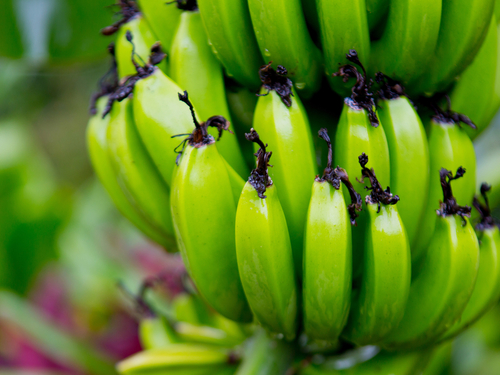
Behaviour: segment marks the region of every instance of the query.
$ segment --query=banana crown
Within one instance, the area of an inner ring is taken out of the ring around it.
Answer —
[[[479,212],[480,216],[480,222],[476,225],[476,229],[482,231],[493,228],[499,225],[495,221],[491,214],[491,212],[488,199],[487,194],[491,189],[491,185],[486,183],[482,183],[480,188],[480,192],[482,196],[485,203],[484,204],[480,202],[477,196],[474,197],[473,204],[474,208]]]
[[[257,132],[252,128],[249,133],[245,133],[245,138],[250,141],[258,144],[260,147],[255,155],[257,158],[256,164],[256,168],[252,171],[248,180],[251,185],[255,188],[258,193],[258,195],[261,199],[265,199],[267,197],[264,194],[267,187],[271,186],[273,182],[268,173],[269,161],[272,155],[272,152],[267,152],[266,149],[268,145],[263,143],[259,136]]]
[[[113,24],[102,29],[101,34],[108,36],[112,35],[118,31],[122,25],[126,23],[138,14],[140,13],[139,9],[135,1],[129,0],[118,0],[118,3],[114,5],[120,7],[120,12],[122,18]]]
[[[137,73],[134,75],[128,77],[116,87],[113,93],[110,93],[108,101],[103,113],[103,118],[110,112],[115,101],[121,101],[130,96],[134,89],[135,85],[138,81],[147,77],[154,73],[156,69],[156,65],[160,63],[166,56],[166,55],[162,50],[159,42],[155,43],[151,48],[151,54],[147,63],[144,62],[140,56],[135,53],[135,46],[133,42],[133,35],[128,29],[126,33],[126,39],[133,45],[131,60],[136,69]],[[135,60],[136,56],[145,64],[142,66]],[[114,49],[109,51],[114,55]]]
[[[438,215],[444,217],[452,215],[458,215],[462,217],[470,217],[471,211],[471,207],[467,206],[460,206],[453,195],[451,185],[451,181],[455,180],[459,178],[463,177],[466,171],[463,167],[459,167],[455,175],[450,171],[444,168],[440,169],[440,179],[443,192],[443,200],[440,204],[440,209],[436,211]],[[465,218],[464,220],[464,226],[465,224]]]
[[[272,67],[272,61],[265,65],[262,66],[259,71],[259,76],[261,80],[263,88],[268,90],[266,94],[256,94],[259,96],[265,96],[269,94],[273,89],[279,95],[282,101],[287,107],[291,107],[292,103],[291,98],[293,95],[292,89],[293,85],[292,81],[287,77],[288,72],[286,68],[281,65],[278,65],[276,71]]]
[[[95,115],[97,112],[97,103],[98,99],[104,96],[113,94],[115,92],[119,85],[117,66],[116,58],[115,53],[115,46],[112,42],[108,47],[108,51],[112,58],[112,60],[110,68],[101,78],[98,83],[99,87],[99,91],[94,93],[91,98],[90,103],[90,111],[91,115]]]
[[[356,225],[356,218],[359,216],[356,211],[362,211],[362,200],[361,195],[357,193],[349,179],[347,172],[342,168],[338,166],[332,169],[333,153],[331,141],[326,128],[323,128],[318,131],[318,136],[326,142],[328,147],[328,159],[326,168],[325,168],[321,177],[317,176],[316,177],[315,181],[320,182],[328,181],[336,190],[340,190],[340,182],[344,183],[349,192],[351,200],[351,204],[348,205],[348,209],[350,217],[351,225]]]
[[[375,174],[373,168],[369,169],[365,167],[368,162],[368,156],[363,152],[358,158],[360,164],[362,168],[362,177],[360,181],[363,184],[365,177],[369,179],[371,187],[366,187],[366,189],[370,191],[370,194],[366,196],[365,200],[366,204],[378,204],[379,209],[378,209],[377,213],[380,212],[381,203],[385,205],[393,205],[397,203],[400,199],[398,195],[393,195],[390,191],[389,185],[384,191]]]
[[[365,109],[368,113],[369,119],[372,126],[378,127],[379,121],[375,112],[375,103],[371,89],[373,83],[373,79],[367,79],[367,74],[363,65],[360,61],[356,50],[352,49],[346,55],[347,60],[359,66],[363,70],[363,74],[360,73],[355,66],[348,64],[344,65],[339,68],[339,71],[332,74],[334,77],[338,76],[342,77],[345,84],[349,78],[355,78],[356,82],[351,90],[352,94],[350,98],[345,98],[345,104],[356,110],[360,110]]]

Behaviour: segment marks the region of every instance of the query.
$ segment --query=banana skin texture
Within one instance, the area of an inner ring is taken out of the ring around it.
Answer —
[[[439,175],[439,170],[443,168],[450,170],[455,170],[462,165],[467,172],[463,178],[454,182],[454,186],[455,196],[459,205],[471,205],[476,189],[476,158],[472,142],[467,135],[464,129],[454,122],[442,121],[434,118],[430,121],[428,138],[430,167],[429,171],[429,190],[427,203],[416,236],[412,245],[412,257],[413,261],[420,259],[424,256],[427,251],[428,245],[432,238],[435,224],[437,217],[435,213],[439,207],[439,203],[443,196],[441,186]]]
[[[169,236],[165,236],[159,229],[150,224],[140,211],[131,203],[119,184],[108,154],[108,145],[106,137],[110,119],[109,115],[103,119],[101,115],[108,97],[103,97],[97,101],[97,112],[89,121],[87,129],[87,144],[92,164],[100,181],[109,194],[115,205],[124,216],[134,225],[149,238],[167,249],[175,247],[175,239]]]
[[[440,341],[450,340],[468,328],[487,312],[498,300],[500,296],[500,232],[498,227],[495,226],[482,231],[479,236],[480,244],[479,266],[477,279],[470,299],[460,318],[442,337]]]
[[[346,323],[349,311],[351,298],[352,266],[351,225],[342,189],[337,189],[327,181],[316,179],[313,184],[312,195],[308,210],[304,236],[303,295],[304,331],[309,337],[314,339],[333,340],[337,339]]]
[[[275,69],[279,64],[284,66],[290,71],[290,77],[294,83],[297,90],[301,97],[308,98],[320,87],[322,75],[322,60],[321,51],[316,47],[309,34],[304,16],[302,12],[301,0],[248,0],[249,9],[254,30],[263,59],[267,61],[272,61]]]
[[[179,25],[172,43],[169,71],[169,75],[183,90],[187,90],[199,116],[203,121],[215,115],[220,115],[231,121],[226,98],[222,68],[209,45],[199,11],[184,11],[181,16]],[[247,176],[249,172],[240,149],[236,135],[226,132],[218,145],[218,149],[221,154],[236,171],[242,176]],[[210,130],[212,136],[217,137],[217,132]]]
[[[372,42],[370,60],[369,71],[373,73],[380,71],[405,85],[414,77],[422,75],[428,67],[429,62],[434,53],[438,38],[441,16],[442,2],[433,0],[400,0],[391,2],[387,21],[383,34],[379,40]]]
[[[413,349],[427,345],[440,336],[459,319],[468,302],[473,290],[479,263],[479,247],[477,238],[474,231],[467,218],[456,215],[442,216],[437,216],[435,231],[428,249],[422,271],[412,283],[404,317],[399,326],[381,345],[386,348],[396,350]]]
[[[350,84],[343,83],[341,79],[332,77],[332,74],[338,70],[340,64],[345,64],[345,53],[352,49],[357,51],[360,60],[364,65],[368,66],[370,55],[370,37],[368,28],[367,15],[365,0],[352,0],[348,1],[340,0],[316,0],[316,5],[319,15],[321,35],[321,43],[323,48],[325,68],[326,75],[333,90],[342,96],[346,96],[350,95]]]
[[[137,129],[151,157],[166,183],[171,187],[176,157],[174,150],[179,144],[179,138],[171,138],[176,135],[191,133],[193,126],[192,119],[188,111],[183,108],[184,104],[179,101],[178,93],[182,92],[179,86],[157,68],[151,75],[138,81],[135,85],[133,97],[133,113]]]
[[[434,54],[425,73],[414,80],[415,84],[407,85],[412,93],[424,93],[429,94],[444,90],[451,84],[453,80],[469,66],[484,40],[489,27],[494,8],[494,0],[442,0],[442,14],[438,40]]]
[[[136,70],[132,62],[132,52],[134,47],[136,54],[140,57],[139,61],[147,62],[149,57],[151,48],[158,40],[141,13],[138,13],[125,24],[121,26],[117,34],[115,45],[117,64],[118,62],[118,73],[120,78],[136,74]],[[167,64],[165,59],[158,66],[162,71],[167,72]],[[128,30],[132,35],[133,39],[132,43],[128,41],[126,36]]]
[[[181,343],[172,345],[167,348],[156,349],[152,349],[140,352],[118,363],[116,367],[118,372],[122,375],[160,375],[164,374],[175,375],[207,375],[216,374],[231,365],[227,364],[229,360],[227,351],[211,347],[194,344]]]
[[[259,130],[260,135],[274,152],[273,161],[275,166],[269,170],[269,174],[279,193],[279,198],[285,215],[293,251],[296,275],[300,278],[302,273],[303,239],[308,207],[311,195],[311,180],[317,174],[317,170],[314,149],[309,123],[304,107],[297,96],[292,97],[290,107],[286,106],[276,91],[272,90],[265,96],[261,96],[258,100],[254,115],[253,127]],[[261,94],[265,94],[265,90],[261,89]]]
[[[182,10],[178,9],[175,3],[169,4],[162,0],[139,0],[139,6],[147,22],[161,43],[162,48],[167,54],[170,54],[170,50],[175,31],[177,28]]]
[[[278,197],[277,186],[271,185],[265,190],[266,198],[262,199],[257,191],[251,183],[247,182],[244,188],[239,201],[236,216],[236,248],[239,272],[247,300],[256,319],[262,326],[271,332],[281,334],[288,340],[292,340],[296,334],[297,326],[298,294],[294,269],[292,250],[285,217]]]
[[[496,77],[500,74],[497,70],[498,42],[498,35],[496,17],[493,16],[484,42],[470,66],[465,70],[449,94],[452,108],[456,111],[467,115],[476,125],[478,129],[466,128],[466,131],[473,140],[481,131],[485,129],[491,120],[489,112],[490,105],[494,101],[495,91]]]
[[[178,245],[186,267],[200,294],[210,306],[222,315],[232,320],[246,322],[251,321],[252,315],[247,303],[238,271],[234,230],[235,224],[237,191],[241,192],[244,184],[242,179],[230,178],[227,165],[219,153],[212,138],[212,143],[193,146],[187,145],[183,153],[171,190],[171,208]],[[238,190],[233,191],[232,185],[237,183]]]
[[[198,4],[207,36],[216,55],[224,67],[228,75],[233,78],[241,84],[253,90],[257,90],[260,86],[260,81],[256,73],[260,67],[264,62],[260,54],[259,48],[253,30],[248,5],[246,0],[220,0],[216,2],[209,0],[198,0]]]
[[[401,96],[393,99],[383,99],[378,102],[377,114],[383,125],[389,148],[391,175],[390,185],[392,190],[396,192],[400,198],[398,205],[398,210],[407,232],[410,243],[414,241],[417,235],[421,235],[417,231],[420,220],[424,212],[425,206],[422,202],[426,202],[429,189],[429,152],[427,139],[423,125],[414,107],[407,97]]]
[[[120,102],[115,102],[111,111],[107,132],[108,154],[118,179],[118,183],[132,203],[141,213],[145,217],[166,236],[173,238],[174,234],[172,220],[169,210],[170,200],[169,189],[162,179],[142,143],[134,122],[132,112],[132,102],[129,97]],[[170,247],[173,251],[176,247]]]
[[[363,271],[359,290],[353,292],[353,299],[347,324],[342,334],[343,338],[358,345],[378,343],[394,330],[403,318],[410,288],[411,276],[411,257],[409,244],[405,228],[397,210],[397,206],[381,204],[378,208],[377,203],[367,203],[368,218],[365,235],[365,244],[363,258]]]

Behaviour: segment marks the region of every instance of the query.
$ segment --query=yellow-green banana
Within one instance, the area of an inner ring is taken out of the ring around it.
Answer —
[[[238,267],[244,291],[251,309],[257,321],[265,328],[273,333],[282,334],[288,340],[292,340],[296,336],[297,324],[298,295],[292,250],[285,217],[278,195],[277,189],[268,173],[269,160],[272,153],[266,151],[266,147],[255,130],[251,129],[250,133],[246,134],[248,140],[256,143],[260,147],[257,153],[257,167],[252,172],[241,194],[238,204],[235,229],[236,237],[236,248]]]
[[[363,153],[359,158],[359,162],[362,167],[362,180],[369,179],[370,183],[370,194],[365,198],[367,217],[364,236],[364,248],[362,274],[359,288],[353,290],[353,299],[347,324],[342,333],[343,338],[358,345],[375,344],[387,337],[398,325],[403,317],[409,293],[411,280],[411,257],[409,243],[405,228],[397,210],[398,196],[391,193],[389,187],[384,191],[376,177],[374,169],[365,168],[369,157]]]
[[[296,275],[300,277],[302,270],[303,237],[308,205],[311,197],[311,180],[317,173],[312,137],[306,112],[301,102],[297,96],[293,96],[292,82],[286,77],[286,69],[281,66],[275,71],[269,64],[261,68],[260,74],[263,84],[253,119],[253,127],[259,130],[261,136],[275,153],[274,159],[276,166],[270,170],[270,176],[279,192],[280,201],[285,214],[293,250]]]
[[[172,43],[169,70],[169,76],[184,90],[188,91],[198,114],[204,120],[216,115],[222,116],[230,121],[229,112],[226,99],[222,68],[209,45],[199,11],[185,10],[182,15]],[[217,147],[221,154],[233,168],[242,176],[246,176],[248,171],[235,134],[227,131]],[[212,135],[217,136],[212,131]]]
[[[333,89],[342,96],[348,96],[350,86],[348,86],[339,79],[331,76],[339,69],[339,65],[344,63],[346,51],[355,50],[358,52],[360,61],[368,67],[370,55],[370,38],[367,19],[367,14],[365,0],[352,0],[348,1],[338,0],[316,0],[316,4],[319,16],[321,33],[321,40],[324,56],[326,74]]]
[[[252,316],[246,300],[238,271],[234,230],[236,211],[236,203],[243,188],[244,182],[229,166],[218,152],[214,138],[206,132],[208,126],[217,127],[221,132],[228,127],[227,121],[219,116],[212,117],[202,124],[198,123],[192,106],[185,91],[184,95],[179,94],[179,99],[189,105],[195,125],[195,130],[183,142],[185,146],[182,152],[179,167],[172,185],[171,196],[171,206],[177,242],[186,267],[200,294],[217,312],[230,319],[238,321],[250,321]]]
[[[424,93],[429,94],[440,91],[445,90],[452,82],[471,62],[485,39],[494,8],[494,0],[442,0],[442,13],[438,40],[434,54],[424,74],[416,78],[408,88],[414,93]],[[418,34],[425,30],[418,30]]]
[[[139,0],[139,5],[140,9],[148,23],[162,45],[162,47],[167,54],[169,54],[175,31],[177,27],[182,10],[177,7],[174,2],[167,3],[165,0]]]
[[[356,212],[361,210],[362,204],[361,196],[354,190],[345,171],[339,167],[332,169],[332,163],[333,155],[331,142],[326,129],[321,129],[318,134],[328,144],[328,162],[322,176],[317,176],[313,184],[312,195],[307,215],[304,240],[303,279],[303,298],[304,330],[309,338],[332,341],[338,338],[347,321],[351,301],[352,269],[351,224],[355,224]],[[341,187],[341,183],[345,184],[351,196],[352,203],[347,207]]]
[[[116,45],[116,57],[118,64],[118,73],[120,78],[133,75],[137,72],[131,58],[134,52],[144,64],[148,60],[150,53],[150,49],[158,40],[151,29],[149,25],[140,12],[135,2],[130,0],[118,0],[118,5],[120,6],[122,18],[114,24],[101,30],[101,34],[108,35],[117,34],[115,45]],[[127,32],[131,33],[134,38],[134,46],[126,39]],[[165,72],[167,68],[166,61],[162,61],[159,66]]]
[[[474,197],[476,185],[476,159],[472,142],[460,124],[463,120],[467,125],[474,126],[467,117],[449,111],[445,112],[437,109],[436,115],[431,118],[428,130],[429,158],[430,162],[429,193],[424,213],[419,224],[418,233],[412,244],[412,259],[415,261],[422,258],[426,251],[433,235],[434,228],[437,217],[435,213],[439,207],[439,203],[442,193],[439,172],[442,168],[454,170],[461,166],[467,171],[467,175],[462,179],[455,182],[456,197],[458,204],[463,205],[470,204]]]
[[[481,185],[481,192],[485,201],[484,206],[476,197],[474,200],[474,205],[481,215],[481,221],[476,227],[479,232],[480,250],[478,275],[473,292],[469,301],[459,320],[441,337],[441,341],[448,340],[453,338],[473,324],[489,310],[498,300],[500,296],[500,233],[499,229],[491,215],[486,194],[492,187],[484,183]]]
[[[423,215],[429,189],[429,156],[428,143],[423,125],[412,103],[404,94],[400,85],[379,72],[376,80],[382,83],[382,88],[379,92],[380,99],[378,103],[377,115],[383,125],[389,148],[391,172],[391,178],[390,183],[391,189],[398,193],[401,200],[398,204],[398,211],[405,226],[410,243],[419,235],[418,226]]]
[[[169,188],[162,179],[143,145],[136,127],[132,113],[132,100],[126,97],[123,101],[114,103],[111,111],[107,134],[108,154],[117,177],[118,183],[134,206],[156,228],[167,238],[173,238],[174,234],[171,215],[169,211],[170,201]],[[166,250],[175,250],[173,245]]]
[[[180,338],[165,317],[157,314],[153,314],[142,318],[139,323],[139,337],[143,350],[166,348],[173,344],[181,342]]]
[[[230,352],[222,349],[194,344],[181,343],[174,344],[166,348],[146,350],[138,353],[118,363],[116,367],[118,372],[122,375],[160,375],[164,374],[175,375],[211,375],[215,374],[229,366],[233,366],[234,359]]]
[[[392,350],[403,350],[412,349],[428,345],[437,339],[459,319],[468,302],[474,288],[479,262],[479,248],[478,241],[473,228],[468,219],[470,215],[470,206],[459,206],[452,193],[451,182],[463,176],[466,170],[459,167],[455,176],[449,171],[443,168],[439,171],[443,195],[440,207],[435,214],[437,217],[435,230],[427,250],[424,264],[421,271],[412,282],[409,296],[404,317],[397,329],[390,334],[381,345]]]
[[[380,71],[393,79],[402,82],[405,86],[414,76],[420,76],[428,68],[428,64],[433,55],[437,43],[440,25],[442,2],[434,0],[400,0],[391,2],[386,26],[381,38],[372,43],[371,48],[369,71],[373,73]]]
[[[248,0],[249,8],[253,26],[262,56],[265,61],[274,61],[273,67],[275,68],[279,65],[285,66],[289,71],[298,93],[305,98],[309,97],[320,87],[322,72],[322,58],[321,53],[312,40],[308,30],[304,16],[302,12],[301,0],[275,0],[271,1],[261,0]]]
[[[202,20],[209,40],[216,55],[221,62],[225,69],[227,74],[243,85],[254,90],[258,89],[260,83],[257,72],[263,62],[253,30],[247,0],[220,0],[216,2],[209,0],[198,0]]]

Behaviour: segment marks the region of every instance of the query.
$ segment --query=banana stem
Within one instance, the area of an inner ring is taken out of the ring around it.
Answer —
[[[292,81],[286,77],[288,73],[286,68],[279,64],[275,71],[272,67],[272,61],[266,65],[262,66],[259,71],[259,76],[261,80],[263,89],[267,89],[267,94],[257,94],[257,96],[265,96],[269,94],[269,92],[274,90],[280,97],[282,101],[287,107],[291,107],[292,103],[291,98],[293,95],[292,89],[293,85]]]
[[[462,167],[458,167],[455,177],[451,171],[444,168],[440,169],[440,179],[443,192],[443,201],[440,206],[440,210],[437,210],[437,214],[444,217],[452,215],[457,215],[461,216],[464,221],[464,227],[466,223],[464,217],[470,217],[471,211],[471,207],[467,206],[459,206],[453,194],[451,186],[451,181],[458,179],[464,176],[466,170]]]
[[[268,173],[269,161],[272,155],[272,152],[266,152],[267,144],[263,143],[259,136],[257,132],[252,128],[249,133],[245,134],[246,139],[252,142],[257,143],[260,147],[255,155],[257,158],[257,167],[252,171],[248,181],[256,190],[258,194],[261,199],[265,199],[266,197],[264,194],[267,187],[271,186],[273,183]]]

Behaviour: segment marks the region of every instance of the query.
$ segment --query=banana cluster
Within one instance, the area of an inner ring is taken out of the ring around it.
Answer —
[[[491,216],[487,198],[488,184],[481,187],[482,198],[476,198],[476,161],[471,136],[475,128],[484,129],[500,105],[498,30],[491,0],[352,1],[246,0],[180,0],[165,4],[163,0],[118,1],[123,18],[102,32],[118,35],[111,49],[113,64],[93,99],[93,114],[88,127],[89,150],[95,170],[120,211],[147,236],[170,251],[179,250],[192,280],[204,301],[225,318],[242,323],[256,322],[282,340],[274,351],[303,334],[311,342],[377,345],[389,350],[418,349],[453,338],[480,317],[500,296],[500,233]],[[121,373],[141,374],[127,369],[168,361],[174,367],[188,356],[202,363],[213,363],[212,373],[231,356],[225,351],[186,346],[182,344],[140,355],[120,364]],[[326,115],[323,127],[308,120],[316,115],[311,107],[330,114],[336,103],[342,105],[338,119]],[[477,234],[470,222],[472,204],[480,214]],[[255,344],[254,355],[264,357],[266,344]],[[432,94],[448,92],[448,104],[441,97],[429,99]],[[405,88],[419,104],[419,115]],[[257,157],[254,170],[248,166],[253,154]],[[319,170],[327,153],[326,167]],[[319,141],[312,135],[318,127]],[[321,83],[325,76],[331,88]]]

